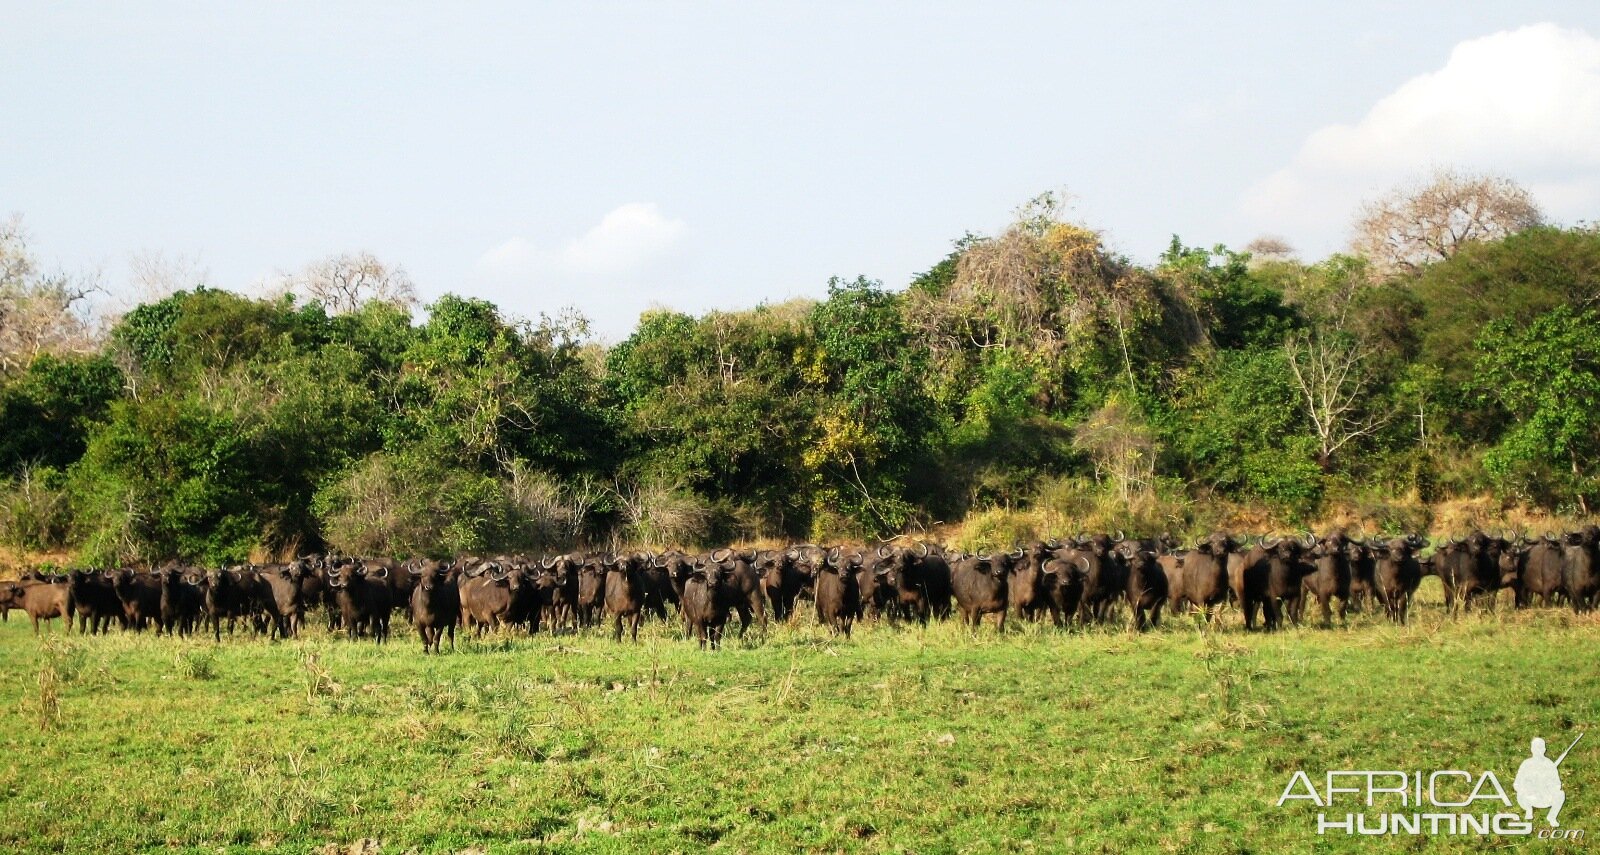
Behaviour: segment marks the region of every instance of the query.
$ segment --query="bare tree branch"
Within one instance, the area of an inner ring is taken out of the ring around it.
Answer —
[[[307,266],[302,272],[285,278],[284,285],[287,291],[322,304],[330,314],[342,314],[355,311],[368,302],[382,302],[408,309],[415,307],[418,301],[415,285],[402,267],[390,268],[369,252],[333,256]]]
[[[27,244],[27,237],[19,216],[0,221],[0,375],[22,370],[42,354],[88,353],[95,345],[95,338],[83,311],[88,294],[101,289],[93,278],[72,277],[64,274],[41,275]]]
[[[1508,178],[1441,169],[1424,185],[1399,188],[1363,205],[1354,225],[1352,249],[1372,259],[1380,273],[1413,271],[1429,263],[1448,259],[1464,244],[1474,241],[1497,239],[1541,223],[1544,216],[1529,192]]]
[[[1330,468],[1334,454],[1357,438],[1373,434],[1391,420],[1393,413],[1373,413],[1366,408],[1366,398],[1373,381],[1367,361],[1373,350],[1349,336],[1321,336],[1310,333],[1301,333],[1285,341],[1285,351],[1297,388],[1319,443],[1318,462],[1325,469]]]

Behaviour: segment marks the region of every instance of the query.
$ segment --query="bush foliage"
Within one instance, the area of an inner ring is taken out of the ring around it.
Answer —
[[[1386,524],[1418,519],[1412,505],[1481,495],[1563,514],[1585,514],[1600,495],[1600,318],[1600,232],[1543,226],[1477,244],[1421,269],[1379,277],[1364,258],[1338,255],[1313,264],[1174,242],[1154,267],[1133,265],[1043,197],[998,237],[967,236],[905,292],[862,278],[832,280],[826,298],[699,315],[647,311],[630,337],[606,350],[590,341],[582,318],[511,319],[486,301],[446,295],[414,318],[402,302],[375,300],[333,314],[319,304],[196,288],[133,309],[89,352],[44,354],[0,377],[0,542],[28,550],[73,549],[90,564],[185,558],[213,562],[317,550],[411,554],[640,545],[689,547],[736,539],[882,537],[970,518],[965,540],[994,547],[1047,532],[1093,527],[1184,531],[1246,519],[1280,526],[1365,507]]]

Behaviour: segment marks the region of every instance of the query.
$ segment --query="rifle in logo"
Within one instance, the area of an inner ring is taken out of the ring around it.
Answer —
[[[1523,809],[1525,818],[1531,822],[1535,809],[1548,810],[1547,819],[1550,826],[1559,827],[1558,816],[1565,801],[1565,794],[1561,785],[1559,766],[1585,734],[1581,731],[1570,745],[1553,761],[1545,756],[1545,741],[1537,736],[1530,743],[1531,755],[1520,765],[1513,783],[1518,806]]]

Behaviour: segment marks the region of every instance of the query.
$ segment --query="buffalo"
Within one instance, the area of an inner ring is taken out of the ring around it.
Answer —
[[[160,582],[160,602],[157,634],[177,634],[186,636],[192,633],[200,618],[203,604],[203,595],[199,587],[200,573],[193,568],[172,566],[163,569],[158,575]]]
[[[1578,531],[1566,534],[1564,541],[1566,545],[1563,552],[1563,586],[1575,612],[1586,612],[1595,609],[1600,591],[1600,557],[1600,527],[1590,525]]]
[[[375,642],[381,644],[387,640],[392,606],[392,589],[388,580],[393,574],[388,566],[380,564],[370,568],[362,561],[337,564],[326,571],[326,580],[347,636],[353,640],[364,631],[369,630]]]
[[[731,549],[720,549],[690,562],[685,556],[677,559],[679,568],[702,562],[721,565],[730,572],[717,592],[723,598],[731,610],[739,615],[742,638],[753,622],[759,621],[761,631],[765,633],[767,627],[766,599],[761,578],[754,564],[758,557],[754,551],[742,552]],[[683,584],[687,577],[680,568],[677,575],[667,574],[680,599]]]
[[[440,651],[441,637],[447,634],[454,650],[455,632],[461,613],[460,589],[453,578],[455,569],[450,563],[433,560],[409,563],[405,567],[405,572],[414,579],[409,604],[410,620],[420,636],[424,653]]]
[[[1463,539],[1449,539],[1433,556],[1432,567],[1443,583],[1446,609],[1452,613],[1462,609],[1470,609],[1474,599],[1487,595],[1492,606],[1494,595],[1502,585],[1502,575],[1494,554],[1492,540],[1481,531],[1475,531]]]
[[[126,616],[110,580],[98,572],[81,570],[72,570],[66,576],[73,609],[78,618],[80,632],[96,634],[105,632],[113,619],[125,627]]]
[[[8,588],[4,593],[10,606],[22,609],[30,617],[35,635],[39,634],[40,622],[60,617],[69,630],[72,619],[72,612],[70,591],[65,581],[56,582],[42,581],[35,579],[24,579],[15,583],[8,583]]]
[[[1361,612],[1366,608],[1368,601],[1376,599],[1376,564],[1377,558],[1375,548],[1365,540],[1349,539],[1346,550],[1351,576],[1349,604],[1354,611]]]
[[[278,637],[286,639],[296,637],[303,622],[306,603],[306,579],[317,575],[308,559],[301,559],[288,564],[262,568],[256,572],[266,588],[263,599],[263,608],[272,623],[273,632]]]
[[[818,622],[837,634],[850,635],[854,621],[861,609],[859,575],[863,570],[864,556],[859,552],[846,553],[838,546],[829,550],[817,573],[815,581],[815,602]]]
[[[1553,534],[1548,533],[1538,541],[1502,556],[1502,570],[1512,569],[1518,576],[1518,599],[1521,604],[1531,604],[1536,596],[1544,607],[1550,607],[1556,598],[1566,594],[1564,542]],[[1507,558],[1515,562],[1514,567],[1506,568]]]
[[[974,629],[980,627],[983,616],[993,613],[997,615],[997,630],[1003,631],[1009,603],[1009,578],[1013,557],[1006,553],[989,554],[981,553],[962,557],[952,568],[953,593],[964,622]]]
[[[525,623],[538,614],[538,609],[533,605],[534,595],[526,569],[501,559],[486,560],[464,559],[456,579],[461,619],[465,627],[473,629],[478,636],[504,626]]]
[[[1009,607],[1019,619],[1034,621],[1043,613],[1052,610],[1046,581],[1048,575],[1044,566],[1053,559],[1056,547],[1043,542],[1037,542],[1024,548],[1021,558],[1012,564],[1010,577],[1007,582]],[[1062,616],[1052,615],[1059,626],[1062,622]]]
[[[534,583],[537,604],[545,614],[554,633],[566,628],[575,628],[578,624],[577,611],[580,589],[580,569],[583,563],[582,555],[560,555],[540,560]]]
[[[1303,592],[1301,602],[1296,605],[1296,616],[1297,622],[1304,608],[1305,595],[1315,597],[1322,613],[1324,627],[1332,625],[1332,600],[1338,599],[1338,613],[1341,624],[1347,624],[1347,612],[1351,591],[1351,570],[1348,551],[1350,542],[1341,534],[1334,534],[1315,544],[1308,553],[1312,567],[1302,580]]]
[[[1393,538],[1387,543],[1372,546],[1376,559],[1375,568],[1375,589],[1377,597],[1383,604],[1387,615],[1391,621],[1400,624],[1406,623],[1410,604],[1423,575],[1422,566],[1417,557],[1417,553],[1426,542],[1417,535]]]
[[[600,562],[607,569],[604,584],[604,600],[606,611],[613,619],[613,639],[620,642],[625,620],[628,625],[631,639],[636,642],[638,631],[646,601],[646,588],[645,567],[655,562],[643,553],[607,557]]]
[[[1086,567],[1078,610],[1080,623],[1086,624],[1092,620],[1103,621],[1109,616],[1110,609],[1126,595],[1126,569],[1116,548],[1126,539],[1119,531],[1115,536],[1104,534],[1076,537],[1065,547],[1056,551],[1056,556],[1069,562],[1081,564]]]
[[[1123,551],[1122,557],[1127,569],[1126,597],[1131,611],[1131,627],[1139,631],[1159,626],[1161,609],[1169,597],[1168,580],[1157,559],[1157,554],[1153,551],[1139,548]]]
[[[209,627],[215,640],[220,642],[222,622],[226,620],[230,636],[235,630],[237,621],[241,618],[251,619],[258,634],[266,629],[262,617],[268,613],[265,603],[268,585],[254,569],[247,566],[214,570],[204,576],[202,608],[204,627]]]
[[[139,573],[129,568],[110,571],[113,590],[122,604],[127,625],[137,631],[141,631],[150,624],[160,622],[161,584],[159,576],[154,573]]]
[[[915,618],[925,626],[930,617],[947,618],[951,611],[951,568],[942,555],[934,554],[925,543],[914,548],[902,546],[880,551],[878,560],[872,569],[883,592],[891,620],[902,617]]]
[[[719,649],[724,628],[729,617],[733,600],[724,590],[732,584],[735,568],[731,565],[700,557],[681,576],[682,586],[680,600],[686,635],[697,639],[701,648]]]
[[[654,615],[659,619],[664,621],[668,619],[668,604],[681,605],[680,587],[657,558],[645,554],[642,572],[643,609],[646,614]],[[755,574],[750,570],[751,577]]]
[[[1207,622],[1212,619],[1215,606],[1227,599],[1230,589],[1228,570],[1228,556],[1240,548],[1239,542],[1226,533],[1215,532],[1178,557],[1175,564],[1180,572],[1169,577],[1169,592],[1170,610],[1177,614],[1192,606],[1202,609]],[[1163,564],[1164,569],[1174,563]]]
[[[592,626],[598,622],[605,606],[604,588],[607,572],[598,555],[584,556],[578,568],[578,584],[574,607],[580,627]]]
[[[801,592],[812,585],[815,559],[809,553],[820,549],[811,544],[804,544],[784,550],[769,550],[758,553],[755,568],[775,620],[786,621],[795,613],[794,605]]]

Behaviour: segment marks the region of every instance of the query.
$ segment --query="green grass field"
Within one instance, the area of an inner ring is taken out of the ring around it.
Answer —
[[[598,634],[463,642],[456,653],[426,658],[403,622],[386,648],[313,634],[292,643],[63,636],[58,628],[39,643],[24,618],[0,625],[4,757],[0,761],[0,850],[113,852],[172,848],[199,851],[533,851],[1192,852],[1317,852],[1399,847],[1451,851],[1508,845],[1577,852],[1589,843],[1429,838],[1371,840],[1314,834],[1314,808],[1274,806],[1294,769],[1493,769],[1507,787],[1532,735],[1546,736],[1553,753],[1600,718],[1600,619],[1558,611],[1500,613],[1446,621],[1432,604],[1406,629],[1357,615],[1348,628],[1245,635],[1232,612],[1214,633],[1182,621],[1141,637],[1110,629],[1073,634],[1031,625],[973,636],[952,623],[921,629],[864,625],[851,641],[833,641],[807,621],[707,654],[656,623],[636,647]],[[1600,734],[1591,735],[1566,762],[1564,826],[1600,833]]]

